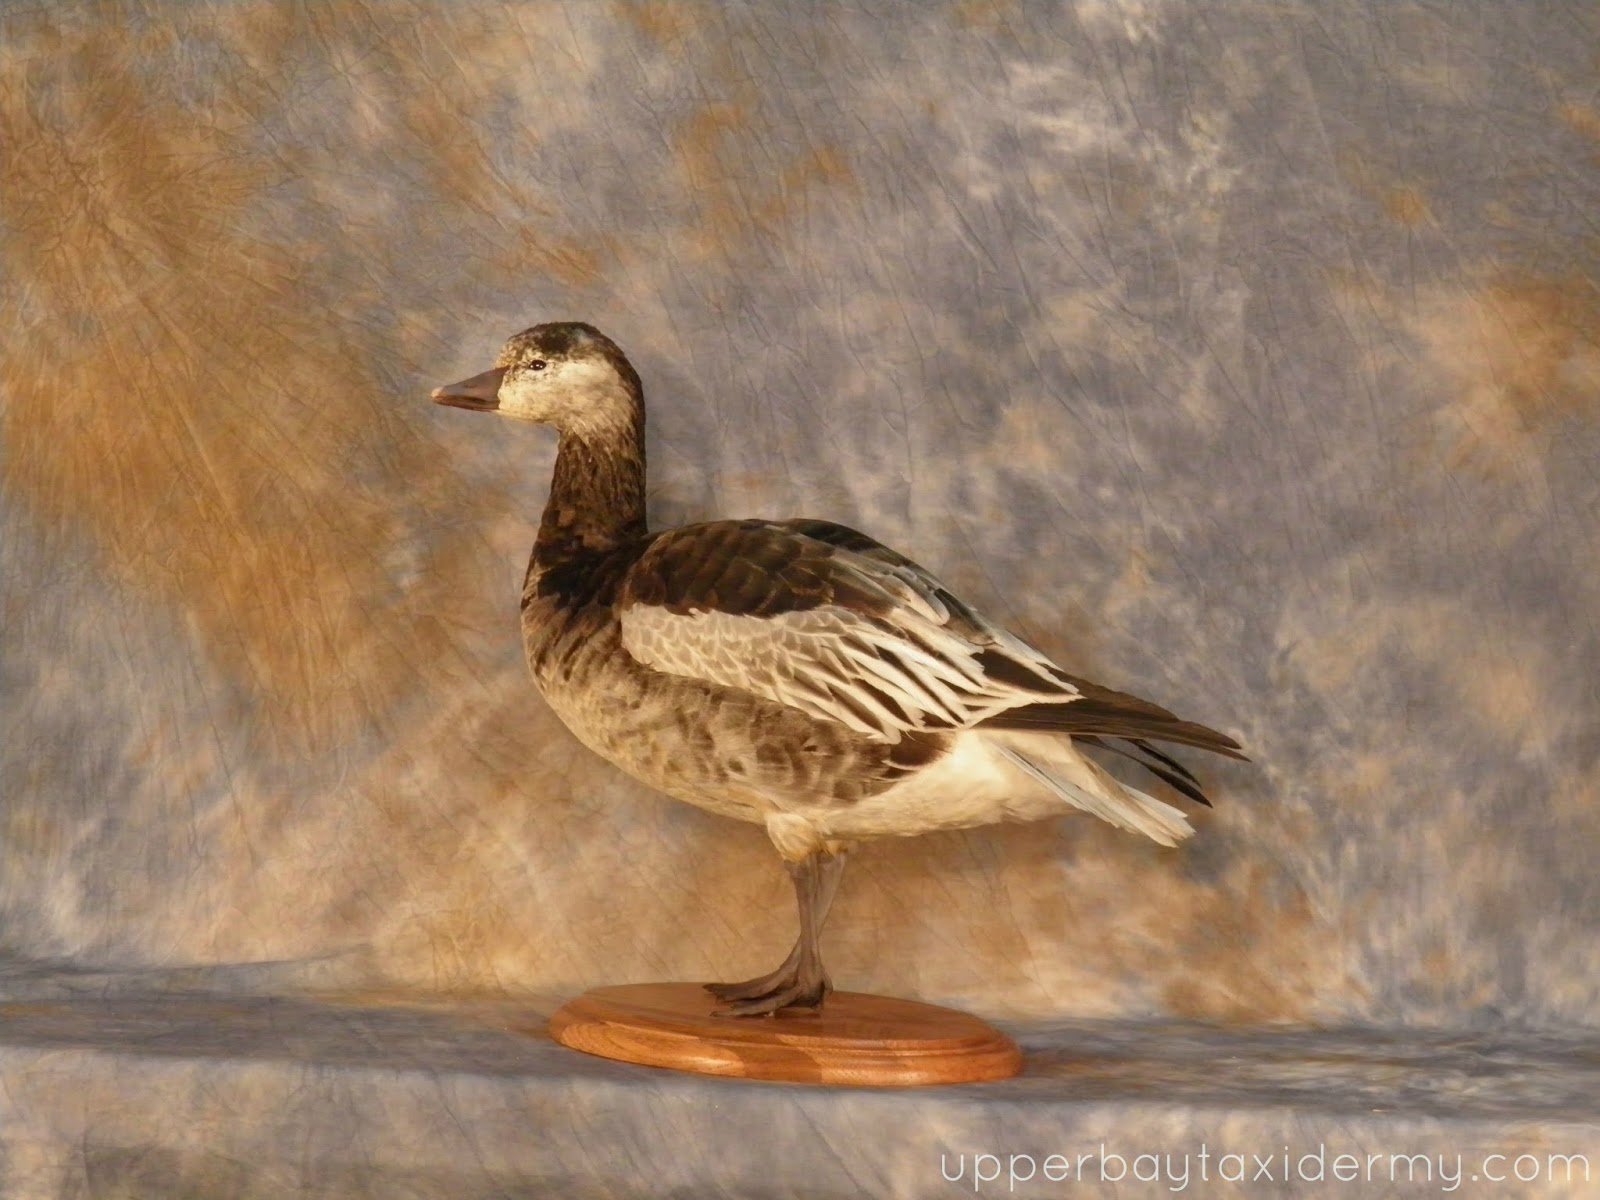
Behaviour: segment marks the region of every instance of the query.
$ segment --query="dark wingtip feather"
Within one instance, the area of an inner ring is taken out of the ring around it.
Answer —
[[[983,724],[995,727],[1057,732],[1077,737],[1088,735],[1158,741],[1201,749],[1241,761],[1249,761],[1235,740],[1205,726],[1096,697],[1087,697],[1081,700],[1066,702],[1042,702],[1022,706],[999,713]]]
[[[1141,757],[1123,746],[1112,743],[1094,735],[1074,737],[1075,742],[1115,753],[1139,765],[1191,800],[1207,808],[1214,807],[1198,781],[1187,768],[1170,757],[1152,749],[1139,740],[1125,738],[1130,744],[1151,755],[1156,761]]]
[[[1143,753],[1155,759],[1178,774],[1198,786],[1200,781],[1186,766],[1176,759],[1159,750],[1144,739],[1130,738],[1129,741]]]

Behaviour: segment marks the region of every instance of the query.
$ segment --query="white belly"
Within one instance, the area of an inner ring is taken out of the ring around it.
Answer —
[[[962,736],[947,755],[902,783],[846,807],[821,805],[796,814],[808,818],[826,839],[859,840],[890,836],[909,836],[939,830],[970,828],[1006,821],[1031,821],[1066,811],[1062,801],[996,752],[982,733],[969,732]]]

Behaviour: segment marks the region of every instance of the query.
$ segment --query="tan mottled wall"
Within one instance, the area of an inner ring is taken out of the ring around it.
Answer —
[[[1094,3],[820,4],[169,3],[0,9],[5,705],[0,841],[0,953],[102,964],[318,963],[321,981],[415,989],[559,991],[610,980],[749,974],[788,945],[792,906],[763,834],[654,797],[579,749],[537,699],[520,663],[514,597],[554,451],[547,436],[428,406],[429,386],[482,368],[505,335],[539,319],[589,318],[629,349],[651,397],[654,517],[803,513],[863,524],[1073,667],[1242,734],[1256,765],[1205,764],[1219,803],[1188,846],[1169,852],[1085,820],[884,844],[857,856],[828,935],[840,983],[958,1001],[995,1013],[1153,1014],[1253,1020],[1593,1023],[1600,1012],[1600,490],[1599,120],[1593,102],[1600,17],[1581,4]]]

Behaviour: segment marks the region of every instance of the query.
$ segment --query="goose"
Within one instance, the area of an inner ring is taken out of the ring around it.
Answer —
[[[1193,832],[1181,810],[1114,777],[1084,749],[1125,755],[1190,801],[1210,806],[1196,776],[1156,742],[1245,758],[1236,740],[1137,697],[1078,678],[962,601],[925,568],[855,529],[821,519],[719,519],[653,532],[646,523],[645,406],[640,377],[616,343],[587,322],[553,322],[511,336],[488,371],[432,391],[436,403],[551,426],[560,434],[552,481],[521,592],[521,628],[527,664],[548,705],[582,743],[646,785],[708,811],[763,826],[792,879],[799,917],[799,939],[775,971],[738,983],[708,984],[721,1016],[819,1012],[832,988],[818,942],[849,853],[868,840],[1047,818],[1079,810],[1170,847]]]

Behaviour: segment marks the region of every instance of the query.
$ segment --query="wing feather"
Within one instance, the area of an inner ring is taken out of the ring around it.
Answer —
[[[921,567],[855,532],[817,522],[724,521],[686,527],[659,537],[623,580],[620,608],[623,646],[635,659],[656,669],[759,695],[892,743],[909,733],[970,727],[994,715],[1031,704],[1066,704],[1078,698],[1080,690],[1040,653],[977,615]]]

